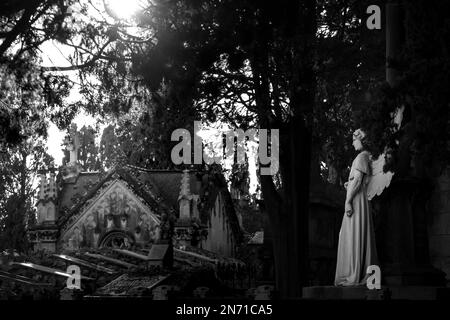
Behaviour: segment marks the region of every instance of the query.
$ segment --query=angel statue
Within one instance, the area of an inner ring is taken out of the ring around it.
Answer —
[[[383,173],[383,167],[385,163],[385,154],[380,155],[378,159],[372,162],[372,155],[364,148],[365,134],[360,128],[353,133],[353,146],[359,153],[352,163],[348,181],[344,185],[347,189],[345,205],[345,211],[339,235],[339,240],[337,258],[337,263],[334,286],[352,286],[365,285],[368,276],[366,273],[367,267],[378,263],[375,240],[374,226],[368,201],[372,199],[375,195],[379,195],[390,183],[393,173],[389,172]]]

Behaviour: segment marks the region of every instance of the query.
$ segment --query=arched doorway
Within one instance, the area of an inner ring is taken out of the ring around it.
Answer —
[[[133,236],[123,231],[113,231],[106,233],[99,242],[99,247],[102,248],[125,249],[130,249],[133,244],[134,244],[134,240]]]

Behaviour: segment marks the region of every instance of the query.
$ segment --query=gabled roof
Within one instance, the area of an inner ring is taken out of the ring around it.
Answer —
[[[166,201],[165,203],[171,206],[174,210],[178,211],[178,197],[180,192],[182,176],[183,172],[178,170],[157,170],[147,169],[131,166],[127,166],[128,170],[135,176],[138,181],[152,184],[158,192]],[[197,177],[197,173],[192,171],[190,174],[190,190],[192,194],[201,194],[201,182]]]
[[[95,172],[82,172],[72,181],[64,183],[63,188],[59,192],[58,196],[60,212],[63,211],[69,211],[70,208],[82,198],[83,193],[90,191],[93,187],[97,185],[100,181],[104,177],[105,173],[101,173],[97,171]]]
[[[88,205],[90,201],[99,196],[112,180],[120,179],[126,182],[131,188],[134,193],[138,196],[157,214],[173,212],[176,216],[179,211],[178,198],[180,191],[183,172],[179,170],[154,170],[128,165],[124,166],[117,166],[105,173],[97,172],[81,172],[75,180],[65,183],[59,192],[58,201],[59,212],[58,227],[68,226],[73,218]],[[231,227],[239,242],[242,240],[242,234],[234,208],[224,177],[215,175],[202,182],[202,178],[197,171],[190,171],[190,193],[198,195],[205,203],[206,210],[214,205],[217,196],[220,192],[225,199],[225,213],[231,223]],[[201,214],[202,223],[208,223],[209,217]]]
[[[95,198],[102,193],[102,190],[107,187],[110,182],[116,179],[120,179],[126,182],[132,189],[134,193],[138,196],[151,208],[158,214],[164,213],[175,212],[176,208],[173,207],[169,201],[168,203],[157,186],[151,179],[144,180],[136,178],[131,171],[137,168],[131,169],[127,167],[114,167],[102,177],[99,173],[96,180],[100,180],[96,184],[88,188],[89,184],[87,178],[89,175],[81,173],[79,178],[73,183],[65,184],[61,192],[60,205],[60,216],[58,222],[59,227],[67,225],[73,217],[79,213],[87,204],[90,200]],[[77,201],[73,194],[73,190],[81,189],[84,188],[84,192]],[[67,209],[67,204],[72,204],[65,213],[63,203]],[[90,177],[92,179],[95,174]]]

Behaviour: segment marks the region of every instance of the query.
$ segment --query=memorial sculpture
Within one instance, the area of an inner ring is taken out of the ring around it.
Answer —
[[[368,276],[366,273],[369,266],[378,264],[374,230],[374,223],[371,215],[369,201],[376,195],[380,195],[386,187],[390,184],[393,174],[392,172],[383,173],[386,153],[382,154],[374,161],[372,156],[365,146],[365,141],[366,135],[360,128],[353,133],[353,146],[359,153],[353,161],[350,172],[348,181],[344,185],[347,191],[345,205],[345,210],[339,235],[339,240],[337,258],[337,263],[334,286],[354,286],[365,285]]]

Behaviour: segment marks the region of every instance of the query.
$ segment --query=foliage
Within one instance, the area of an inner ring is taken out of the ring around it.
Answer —
[[[19,251],[27,250],[25,231],[26,225],[33,222],[35,213],[33,205],[35,192],[33,186],[37,170],[50,166],[51,158],[46,152],[45,142],[47,125],[47,119],[57,115],[59,111],[57,106],[68,93],[68,89],[62,81],[51,76],[43,76],[35,65],[36,59],[30,59],[29,61],[20,63],[16,62],[14,68],[7,64],[0,64],[1,73],[0,78],[0,120],[4,125],[1,129],[0,143],[2,150],[0,161],[0,219],[1,245],[5,248],[15,249]],[[53,95],[57,96],[58,102]],[[48,108],[43,108],[44,104]]]
[[[14,249],[20,252],[27,251],[27,245],[25,231],[26,226],[34,224],[36,212],[34,204],[36,198],[35,181],[37,171],[49,167],[53,160],[47,153],[42,140],[29,140],[13,148],[9,148],[3,157],[0,161],[0,242],[1,248]]]
[[[360,122],[353,117],[355,110],[366,108],[366,100],[370,98],[367,92],[376,82],[384,80],[385,74],[384,30],[368,30],[364,22],[367,18],[366,9],[369,5],[376,4],[383,8],[383,1],[318,1],[318,10],[320,14],[318,18],[317,83],[316,105],[314,111],[314,143],[319,152],[318,163],[324,162],[326,171],[322,174],[328,181],[343,182],[347,179],[349,165],[354,157],[354,151],[352,145],[352,132],[361,126]],[[336,178],[327,175],[330,168],[337,174]]]
[[[287,91],[290,68],[286,53],[293,35],[293,22],[284,23],[282,19],[292,17],[294,6],[287,2],[275,7],[246,2],[226,1],[215,4],[199,1],[188,2],[176,1],[149,3],[147,8],[128,21],[120,20],[100,1],[81,1],[70,7],[69,16],[66,7],[59,9],[66,19],[59,30],[66,37],[52,36],[61,43],[74,50],[70,60],[73,66],[42,68],[47,71],[79,69],[80,91],[85,100],[84,105],[89,112],[107,117],[111,115],[118,119],[131,115],[119,124],[116,134],[129,143],[123,143],[125,155],[135,164],[170,167],[169,157],[171,144],[169,135],[174,128],[191,127],[192,119],[201,117],[207,121],[223,120],[237,127],[255,126],[257,112],[251,62],[260,40],[257,36],[260,31],[264,32],[272,56],[270,82],[275,89],[271,94],[271,122],[285,122],[289,113],[289,95]],[[368,63],[379,60],[379,43],[358,39],[365,29],[360,22],[365,16],[366,1],[318,1],[318,52],[317,64],[318,90],[317,107],[314,111],[315,141],[323,151],[320,159],[343,169],[351,156],[347,146],[350,140],[350,92],[365,82],[361,75],[369,73],[373,78],[376,63]],[[258,19],[271,26],[265,32]],[[378,38],[365,32],[364,39]],[[72,116],[64,116],[55,118],[71,120]],[[76,112],[78,105],[71,109]],[[129,129],[122,129],[125,124]]]
[[[168,138],[158,139],[161,132],[171,133],[172,126],[165,121],[175,115],[188,113],[189,117],[175,117],[175,128],[182,127],[193,118],[200,117],[207,122],[224,121],[235,127],[279,128],[281,135],[280,163],[281,169],[276,185],[271,177],[261,177],[262,189],[275,232],[285,235],[284,240],[292,239],[294,243],[292,250],[296,252],[284,277],[299,277],[303,251],[305,233],[300,232],[299,225],[306,216],[300,208],[306,207],[309,187],[310,138],[315,123],[327,125],[323,120],[314,122],[317,67],[316,6],[315,1],[268,3],[228,0],[218,2],[180,1],[156,1],[136,17],[136,23],[143,32],[140,39],[129,37],[118,22],[114,26],[103,24],[108,30],[108,36],[95,43],[105,61],[95,54],[79,62],[76,66],[85,66],[98,75],[101,80],[97,87],[90,86],[86,93],[99,92],[95,99],[101,103],[92,105],[97,112],[106,112],[118,115],[131,109],[134,103],[113,102],[118,108],[113,110],[101,94],[111,89],[113,99],[119,93],[129,96],[130,83],[139,83],[147,89],[153,103],[147,119],[153,115],[162,124],[155,140],[154,132],[139,124],[142,135],[130,134],[127,139],[134,150],[143,150],[141,137],[153,139],[155,146],[165,154]],[[171,99],[160,104],[158,93],[167,89],[165,97]],[[347,114],[339,118],[339,125],[345,127]],[[124,75],[123,70],[130,70],[134,76],[130,78]],[[287,247],[287,243],[279,242],[278,249]],[[348,106],[347,100],[340,98],[344,108]],[[288,256],[284,255],[278,262],[282,265]],[[153,159],[151,153],[146,158],[150,165]],[[353,87],[347,86],[343,96]],[[150,125],[158,128],[155,120]],[[282,215],[288,215],[287,219],[281,219]],[[140,85],[130,86],[135,90]],[[292,291],[299,290],[291,286]]]
[[[25,219],[30,212],[32,207],[31,199],[26,199],[27,203],[24,202],[24,198],[18,195],[14,194],[7,198],[6,203],[0,208],[1,212],[0,215],[3,219],[1,221],[2,225],[0,235],[0,250],[16,250],[20,252],[27,251],[28,247],[27,238],[25,228],[26,223]]]
[[[191,128],[194,118],[209,122],[223,121],[235,127],[280,128],[280,174],[276,177],[260,177],[261,187],[274,232],[287,243],[276,244],[287,263],[285,275],[298,276],[307,237],[306,211],[308,198],[310,149],[319,150],[313,166],[322,162],[334,167],[342,177],[353,152],[350,147],[352,131],[360,126],[368,132],[371,151],[379,153],[387,146],[398,150],[399,162],[413,163],[417,174],[423,175],[430,164],[447,159],[448,120],[448,54],[447,41],[449,29],[445,10],[436,11],[422,0],[413,5],[405,3],[408,33],[406,49],[398,65],[404,73],[400,83],[394,90],[383,84],[384,72],[383,31],[368,31],[365,27],[366,9],[369,4],[384,4],[384,1],[283,1],[275,3],[228,0],[219,1],[189,0],[153,1],[130,21],[119,20],[98,2],[82,1],[72,7],[71,22],[66,25],[67,7],[63,2],[35,0],[26,9],[23,1],[14,1],[15,7],[6,11],[3,29],[27,50],[1,52],[2,67],[22,71],[11,81],[25,93],[0,119],[7,127],[3,141],[17,143],[25,137],[35,97],[42,97],[43,115],[38,120],[49,116],[61,127],[67,126],[80,104],[68,105],[64,99],[73,83],[56,72],[79,70],[79,89],[86,111],[103,117],[113,123],[104,131],[99,151],[101,163],[108,167],[126,160],[136,165],[164,168],[172,167],[169,155],[172,145],[169,134],[176,128]],[[69,67],[36,68],[35,49],[46,38],[55,39],[74,50]],[[95,166],[92,133],[88,129],[82,157],[88,166]],[[404,124],[397,133],[391,123],[392,111],[405,104]],[[7,27],[10,20],[17,25],[26,20],[27,26],[15,35]],[[45,122],[38,121],[32,132],[45,132]],[[284,249],[288,242],[293,244],[291,257]],[[89,6],[98,9],[93,16],[86,16]],[[364,98],[373,88],[370,103]],[[39,15],[36,24],[31,23],[33,14]],[[36,25],[49,29],[42,33]],[[49,15],[49,21],[41,20],[45,15]],[[441,0],[442,9],[449,5]],[[240,184],[242,179],[238,177],[235,183]]]
[[[83,126],[77,133],[79,137],[79,141],[80,143],[78,153],[78,162],[81,166],[84,171],[96,171],[101,169],[100,163],[99,148],[96,143],[96,130],[90,126]],[[64,157],[62,161],[63,164],[67,163],[70,157],[69,152],[70,151],[64,150]]]
[[[67,31],[65,27],[65,18],[70,14],[67,9],[75,1],[45,0],[15,0],[13,1],[3,1],[0,5],[0,37],[3,41],[0,47],[0,57],[2,62],[9,59],[16,60],[21,58],[27,54],[35,55],[39,45],[48,40],[53,39],[61,39],[67,36]]]
[[[40,67],[39,48],[43,43],[51,39],[62,39],[68,36],[66,26],[67,10],[72,1],[48,0],[34,0],[30,1],[16,0],[3,2],[0,5],[0,38],[2,42],[0,46],[0,67],[1,73],[0,108],[0,120],[1,126],[0,144],[2,148],[20,143],[28,134],[30,126],[34,126],[40,135],[45,136],[45,119],[51,118],[58,126],[63,127],[69,123],[73,117],[76,109],[75,105],[68,104],[64,99],[69,93],[70,83],[67,77],[62,75],[44,73]],[[31,119],[31,123],[26,122]]]
[[[114,126],[110,125],[104,129],[101,139],[100,146],[100,157],[103,168],[112,168],[115,164],[120,163],[120,161],[123,157],[123,152],[121,148],[116,135]]]
[[[432,6],[424,1],[417,1],[413,3],[404,2],[405,16],[406,40],[401,56],[395,62],[395,67],[401,72],[401,76],[396,86],[392,88],[382,83],[378,85],[376,98],[369,107],[355,114],[369,133],[369,142],[380,152],[386,146],[390,147],[396,160],[394,169],[402,176],[429,177],[440,173],[441,169],[448,165],[449,157],[448,143],[449,139],[449,132],[448,113],[450,104],[447,92],[450,82],[450,58],[447,38],[448,40],[450,33],[449,17],[444,13],[450,8],[448,1],[442,1]],[[394,129],[391,121],[394,111],[401,106],[405,107],[402,124],[399,130]],[[435,11],[436,6],[442,9]]]

